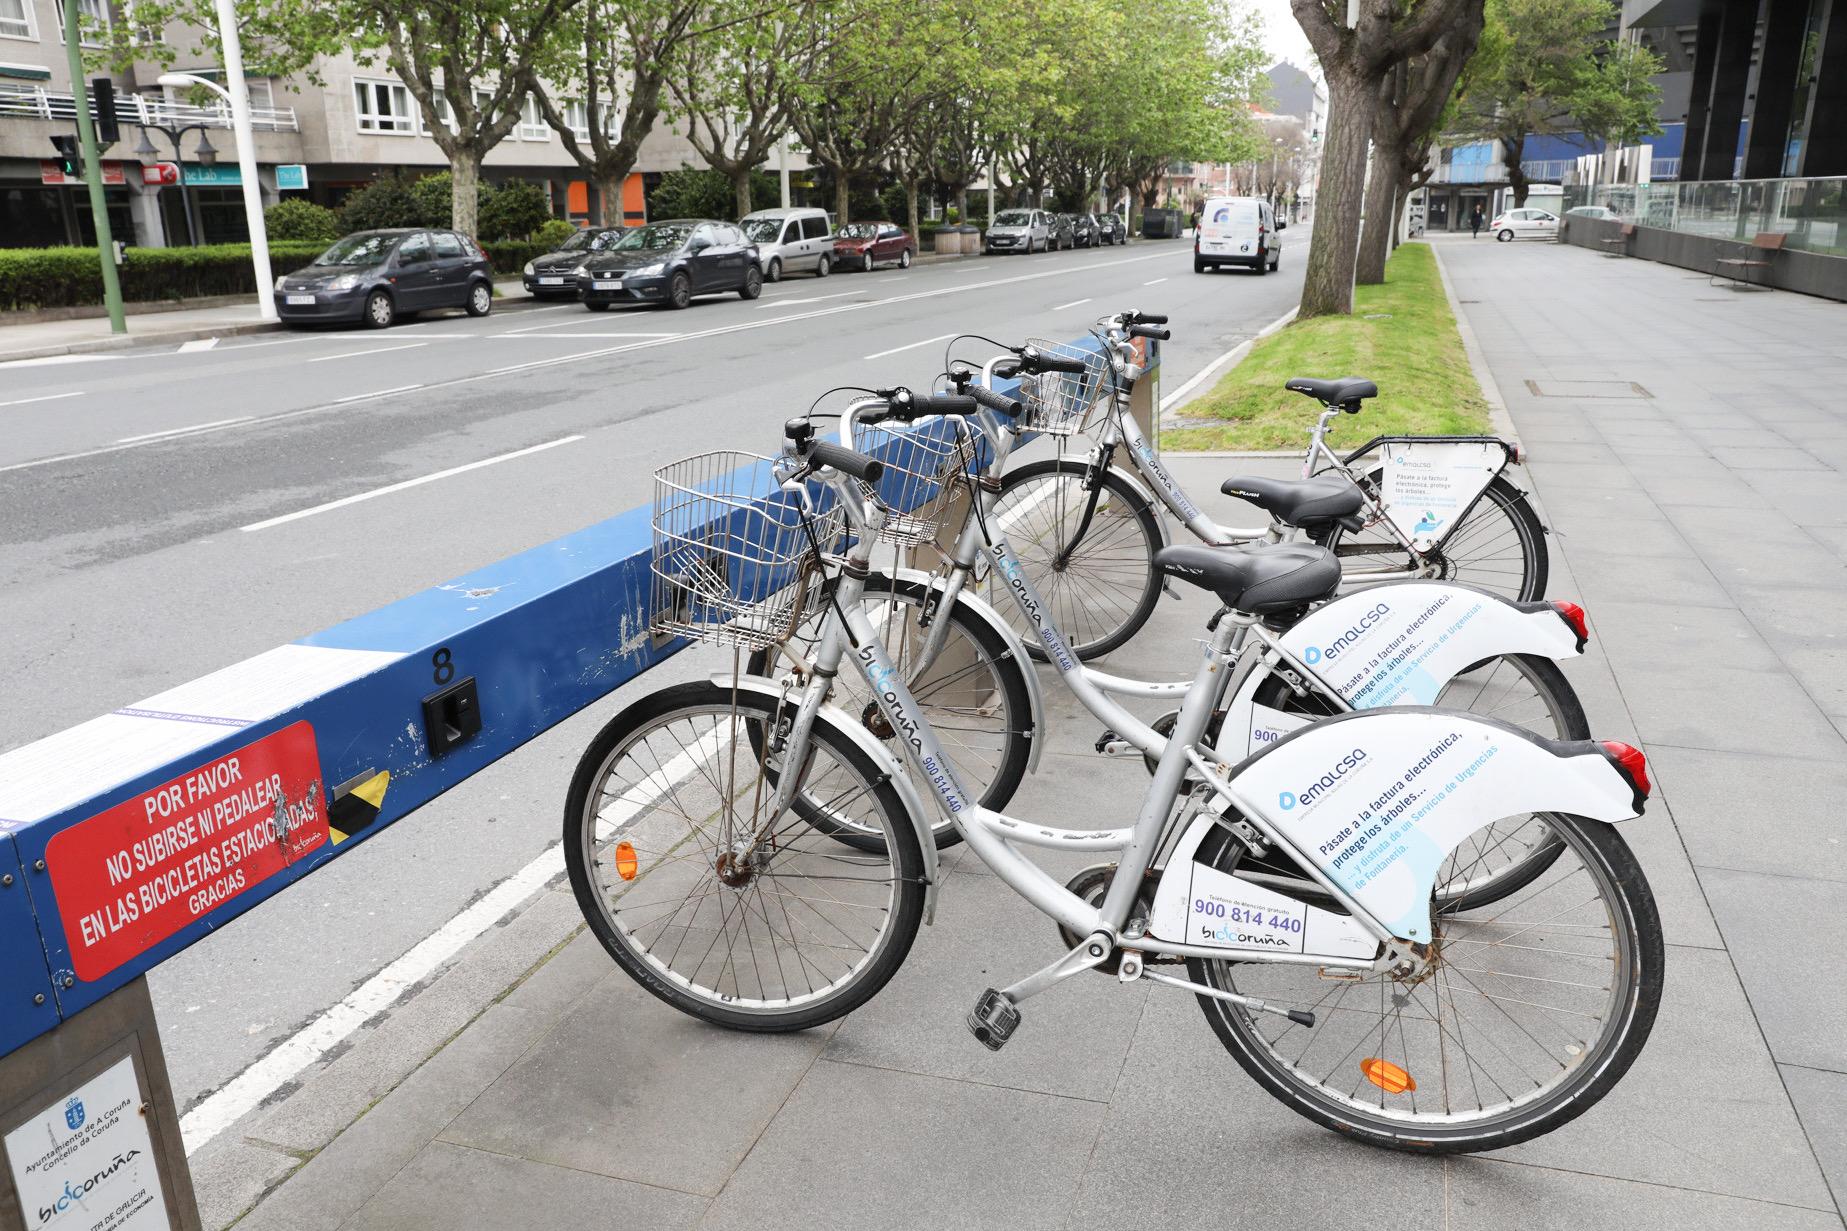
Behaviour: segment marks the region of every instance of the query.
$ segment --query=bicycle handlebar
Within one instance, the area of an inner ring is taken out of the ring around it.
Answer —
[[[1085,360],[1048,354],[1033,347],[1024,347],[1020,356],[1020,371],[1026,373],[1058,372],[1082,375],[1088,370]]]
[[[1022,401],[977,385],[971,389],[968,396],[974,401],[987,408],[1009,417],[1016,417],[1024,412],[1024,405]]]
[[[830,467],[867,483],[877,482],[883,471],[883,465],[880,461],[846,447],[818,440],[810,445],[806,454],[806,460],[813,465]]]
[[[1167,328],[1141,324],[1133,324],[1127,327],[1126,333],[1130,337],[1138,337],[1151,338],[1164,341],[1172,338],[1171,330]]]

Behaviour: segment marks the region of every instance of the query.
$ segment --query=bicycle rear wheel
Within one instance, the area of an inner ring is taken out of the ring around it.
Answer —
[[[1162,580],[1153,558],[1163,541],[1157,512],[1122,474],[1107,469],[1094,489],[1086,485],[1090,464],[1074,457],[1035,461],[1006,471],[992,518],[1006,534],[1032,584],[1046,604],[1051,619],[1081,661],[1103,656],[1124,644],[1148,621],[1160,593]],[[990,570],[986,597],[1022,635],[1030,652],[1038,661],[1049,661],[1038,634]]]
[[[1550,568],[1544,529],[1523,492],[1502,476],[1497,476],[1443,542],[1427,557],[1436,566],[1432,576],[1478,586],[1515,601],[1536,601],[1544,597]],[[1368,571],[1402,570],[1410,566],[1409,556],[1390,531],[1374,526],[1355,533],[1334,525],[1315,539],[1338,555],[1348,580],[1363,579]],[[1375,498],[1380,494],[1381,472],[1375,469],[1359,481]]]
[[[564,817],[564,850],[573,891],[592,931],[622,968],[648,991],[682,1011],[717,1025],[752,1031],[795,1031],[833,1020],[861,1005],[886,983],[907,955],[922,917],[923,855],[907,812],[884,769],[824,715],[818,717],[801,763],[791,770],[782,744],[789,718],[770,697],[697,681],[656,692],[622,711],[597,736],[578,763]],[[791,810],[772,815],[776,773],[799,772],[807,796],[844,822],[881,837],[878,851],[848,850]]]
[[[1546,819],[1566,855],[1519,892],[1484,908],[1435,910],[1433,957],[1420,971],[1336,979],[1316,967],[1188,958],[1194,981],[1316,1014],[1312,1028],[1205,996],[1197,999],[1224,1046],[1267,1091],[1306,1118],[1376,1146],[1435,1154],[1502,1148],[1550,1132],[1585,1111],[1613,1087],[1641,1051],[1656,1016],[1664,978],[1664,942],[1652,894],[1632,853],[1612,825],[1554,813]],[[1214,829],[1196,857],[1234,875],[1244,846],[1223,829]]]

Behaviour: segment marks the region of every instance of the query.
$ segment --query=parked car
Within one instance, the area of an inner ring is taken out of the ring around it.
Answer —
[[[682,219],[658,221],[629,231],[611,247],[586,259],[578,281],[581,298],[588,310],[605,311],[614,303],[658,303],[677,309],[688,307],[695,296],[734,291],[748,301],[761,295],[763,277],[758,249],[737,225],[714,220]]]
[[[1195,234],[1194,271],[1201,274],[1225,265],[1246,266],[1260,275],[1278,269],[1281,249],[1280,232],[1284,225],[1275,216],[1269,199],[1260,197],[1213,197],[1204,202]]]
[[[1603,206],[1587,205],[1572,208],[1566,211],[1564,217],[1569,218],[1578,217],[1601,220],[1620,220],[1621,216],[1613,210]]]
[[[891,223],[853,222],[841,228],[834,238],[835,260],[841,268],[860,268],[868,271],[881,263],[895,263],[901,268],[909,268],[914,259],[916,244],[907,231]]]
[[[1510,242],[1517,238],[1557,238],[1559,217],[1546,210],[1534,208],[1508,209],[1495,217],[1489,224],[1490,231],[1500,242]]]
[[[812,208],[779,208],[752,212],[739,224],[750,241],[757,246],[763,279],[774,283],[789,273],[808,272],[818,277],[826,277],[837,259],[830,216],[823,210]]]
[[[1051,241],[1051,228],[1048,214],[1044,210],[1028,209],[1003,210],[995,216],[984,240],[984,253],[989,254],[1000,252],[1032,252],[1049,249]]]
[[[472,316],[487,316],[493,308],[492,267],[471,238],[454,231],[396,228],[353,233],[335,242],[306,267],[278,279],[275,286],[277,311],[282,322],[299,323],[360,321],[372,328],[386,328],[401,316],[432,309],[463,308]]]
[[[1111,212],[1094,215],[1097,224],[1100,243],[1113,245],[1126,244],[1128,237],[1127,228],[1120,215]]]
[[[1094,216],[1087,214],[1065,215],[1069,220],[1072,232],[1073,246],[1080,248],[1088,248],[1096,246],[1100,242],[1097,225]]]
[[[1048,214],[1050,230],[1049,250],[1069,249],[1074,243],[1074,234],[1069,214]]]
[[[576,271],[590,254],[604,250],[615,243],[628,228],[622,227],[592,227],[579,230],[554,251],[537,257],[527,263],[521,274],[526,291],[536,298],[576,298],[578,294]]]

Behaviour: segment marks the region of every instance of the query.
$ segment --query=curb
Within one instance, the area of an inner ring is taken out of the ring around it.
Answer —
[[[1227,370],[1243,360],[1256,342],[1281,330],[1295,319],[1300,309],[1298,304],[1261,329],[1251,337],[1215,359],[1163,400],[1160,409],[1162,427],[1178,426],[1178,420],[1171,417],[1176,411],[1199,395],[1201,387],[1222,368]],[[1228,456],[1271,456],[1264,452],[1249,453],[1231,452],[1205,455]]]

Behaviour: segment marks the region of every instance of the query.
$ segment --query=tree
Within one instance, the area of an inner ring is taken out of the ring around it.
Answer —
[[[1486,30],[1457,105],[1455,135],[1499,141],[1516,207],[1525,203],[1530,185],[1522,167],[1526,139],[1536,136],[1581,132],[1588,143],[1632,144],[1639,137],[1661,132],[1656,115],[1660,92],[1651,79],[1666,67],[1654,53],[1635,43],[1605,39],[1604,33],[1617,10],[1606,0],[1488,0]]]
[[[1392,70],[1404,61],[1429,52],[1445,32],[1481,12],[1484,0],[1353,0],[1358,20],[1350,27],[1344,24],[1349,0],[1291,0],[1292,9],[1323,69],[1329,90],[1329,115],[1323,147],[1314,227],[1299,312],[1301,317],[1350,313],[1369,146],[1380,95]]]
[[[784,103],[790,122],[809,152],[811,160],[828,169],[835,179],[837,223],[850,221],[850,180],[882,166],[904,120],[905,97],[900,91],[913,57],[928,51],[903,28],[912,11],[898,0],[868,0],[851,12],[831,11],[826,15],[827,53],[816,57],[802,80],[786,82]]]

